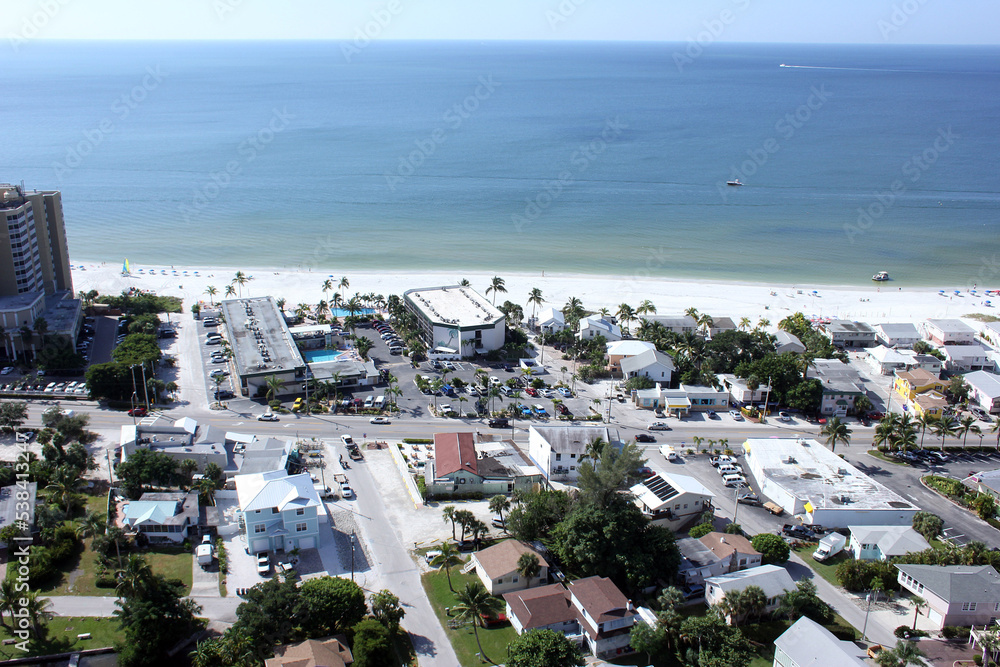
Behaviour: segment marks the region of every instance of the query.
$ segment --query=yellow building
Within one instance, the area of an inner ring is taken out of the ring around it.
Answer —
[[[917,394],[909,403],[913,412],[916,417],[921,417],[926,413],[938,418],[942,416],[944,408],[948,406],[948,402],[943,394],[937,391],[931,391]]]
[[[945,382],[941,381],[939,377],[921,368],[917,368],[910,371],[895,371],[894,390],[902,398],[904,403],[912,402],[916,395],[931,391],[943,392],[946,386]]]

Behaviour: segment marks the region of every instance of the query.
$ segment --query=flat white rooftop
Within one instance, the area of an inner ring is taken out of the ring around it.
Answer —
[[[405,292],[403,296],[429,320],[435,323],[463,327],[471,327],[487,325],[491,326],[503,319],[504,315],[485,298],[470,287],[452,286],[412,289]]]
[[[749,467],[755,472],[759,471],[774,483],[796,497],[807,501],[816,509],[869,510],[915,510],[919,508],[868,476],[815,440],[788,438],[771,438],[767,439],[748,439],[743,446]]]

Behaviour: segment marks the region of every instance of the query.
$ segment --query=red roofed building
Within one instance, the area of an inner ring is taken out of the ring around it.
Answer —
[[[569,583],[569,591],[572,603],[576,607],[586,643],[592,654],[601,659],[634,652],[629,645],[631,628],[639,619],[638,613],[614,583],[610,579],[593,576]]]
[[[541,481],[541,471],[525,459],[512,443],[490,441],[476,444],[474,432],[459,433],[437,433],[434,437],[434,458],[425,465],[424,478],[428,493],[434,496],[445,496],[455,494],[482,493],[486,495],[509,494],[517,488],[528,490]]]

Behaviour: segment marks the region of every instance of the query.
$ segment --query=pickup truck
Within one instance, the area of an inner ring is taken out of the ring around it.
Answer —
[[[782,529],[782,534],[795,539],[806,540],[812,540],[815,536],[811,531],[803,526],[792,524],[785,524]]]
[[[359,448],[356,444],[352,444],[347,446],[347,450],[349,457],[353,460],[358,461],[363,459],[363,456]]]

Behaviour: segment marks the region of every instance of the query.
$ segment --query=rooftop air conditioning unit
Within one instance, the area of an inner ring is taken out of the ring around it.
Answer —
[[[838,474],[843,476],[848,474],[848,472],[846,468],[839,468],[838,470]]]

